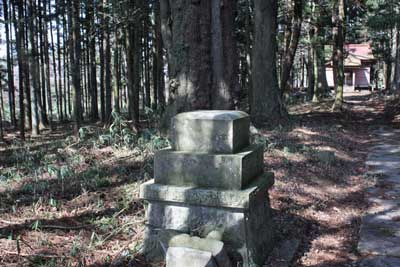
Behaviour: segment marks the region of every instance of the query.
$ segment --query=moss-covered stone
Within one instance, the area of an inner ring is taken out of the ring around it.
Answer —
[[[239,111],[217,111],[199,111],[182,113],[177,115],[172,122],[172,144],[173,150],[179,151],[229,154],[237,152],[249,145],[249,131],[250,121],[249,117],[246,113]]]
[[[174,151],[169,149],[160,151],[156,153],[154,167],[154,174],[155,182],[161,184],[184,186],[192,186],[227,189],[235,189],[240,190],[250,183],[252,180],[263,172],[263,146],[251,146],[235,154],[219,154],[197,153]]]

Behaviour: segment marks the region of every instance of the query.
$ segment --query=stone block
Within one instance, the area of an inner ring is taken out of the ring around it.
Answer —
[[[223,233],[219,231],[215,230],[211,231],[211,232],[207,234],[206,238],[208,239],[212,239],[221,241],[222,239],[222,235]]]
[[[201,238],[196,236],[190,236],[187,234],[182,234],[174,237],[170,240],[168,244],[169,248],[174,247],[180,247],[189,248],[202,251],[206,251],[211,253],[218,267],[232,267],[231,263],[224,246],[224,243],[218,240],[205,238]]]
[[[172,122],[172,149],[178,151],[233,154],[249,145],[249,132],[250,120],[248,114],[240,111],[214,111],[199,111],[182,113],[175,116]]]
[[[211,252],[204,251],[183,247],[169,247],[166,257],[166,267],[218,267],[216,263],[213,259]]]
[[[247,267],[262,266],[273,246],[273,229],[267,189],[269,184],[239,191],[222,191],[201,189],[176,187],[161,186],[164,190],[148,190],[144,195],[153,195],[147,208],[147,217],[148,221],[144,245],[144,254],[150,253],[152,258],[162,258],[163,254],[155,255],[155,252],[168,248],[168,244],[172,237],[170,232],[194,234],[204,236],[211,231],[217,229],[223,232],[222,241],[226,246],[229,257],[234,265]],[[144,187],[154,189],[150,184]],[[156,192],[164,192],[157,196]],[[210,200],[205,196],[211,196]],[[217,201],[220,196],[221,202]],[[184,197],[196,195],[195,197]],[[174,189],[181,188],[181,191]],[[232,201],[228,200],[230,196]],[[173,201],[178,199],[182,201]]]
[[[211,187],[225,189],[241,189],[263,172],[263,154],[264,156],[263,146],[250,146],[238,153],[234,154],[219,154],[195,153],[178,151],[174,151],[169,149],[160,151],[156,153],[154,163],[154,178],[156,183],[173,185],[186,186]]]
[[[140,198],[150,201],[184,203],[195,205],[202,205],[212,207],[222,207],[240,209],[249,209],[251,204],[258,194],[267,194],[267,190],[274,184],[274,173],[268,172],[261,175],[245,188],[242,190],[221,190],[214,188],[200,188],[188,186],[177,186],[157,184],[152,180],[142,184],[140,187]]]
[[[182,233],[187,233],[194,229],[200,232],[205,232],[217,227],[224,229],[223,241],[227,248],[228,255],[234,265],[248,267],[262,266],[266,258],[273,247],[273,229],[270,209],[265,207],[266,203],[261,204],[250,212],[241,211],[237,211],[230,209],[221,209],[198,206],[183,206],[161,203],[153,203],[149,205],[149,223],[147,226],[143,250],[144,255],[150,254],[152,259],[162,259],[164,254],[155,255],[155,252],[162,252],[164,248],[168,248],[168,238],[166,238],[171,230]],[[164,244],[160,240],[165,240]]]

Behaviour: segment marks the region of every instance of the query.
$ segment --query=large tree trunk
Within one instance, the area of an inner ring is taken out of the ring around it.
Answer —
[[[333,15],[333,26],[334,24],[333,33],[334,44],[333,51],[333,68],[335,88],[335,99],[333,107],[332,106],[333,110],[342,109],[343,102],[344,80],[344,42],[345,38],[344,34],[345,12],[345,5],[344,0],[334,0]]]
[[[281,93],[278,84],[276,66],[276,52],[277,2],[274,0],[254,0],[255,22],[255,34],[253,50],[253,64],[252,68],[253,80],[253,90],[251,102],[251,114],[253,122],[257,125],[269,124],[273,125],[286,118],[287,114],[281,98]]]
[[[234,27],[233,22],[236,11],[236,1],[223,0],[221,1],[212,1],[211,10],[211,37],[212,79],[213,83],[211,88],[212,106],[213,109],[232,109],[234,105],[238,106],[240,86],[238,76],[238,62],[237,49],[234,37]]]
[[[162,32],[164,41],[168,52],[169,74],[168,88],[169,92],[169,97],[165,117],[166,123],[169,123],[169,119],[176,114],[182,112],[200,109],[211,109],[211,99],[210,90],[212,83],[210,60],[211,49],[209,44],[211,43],[211,29],[210,25],[211,19],[211,1],[187,1],[161,0],[162,27]]]
[[[181,112],[200,109],[232,109],[234,105],[234,96],[239,88],[238,73],[238,62],[234,40],[233,26],[236,1],[221,0],[211,1],[187,1],[161,0],[161,25],[163,40],[168,52],[169,72],[169,81],[168,85],[169,93],[168,105],[165,117],[165,123],[174,115]]]

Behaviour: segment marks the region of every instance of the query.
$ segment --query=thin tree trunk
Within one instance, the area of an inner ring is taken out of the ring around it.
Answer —
[[[293,0],[293,18],[291,24],[292,26],[287,37],[287,47],[284,53],[282,65],[281,76],[281,86],[283,94],[288,94],[290,87],[290,76],[296,52],[300,38],[302,22],[303,0]]]
[[[51,49],[52,53],[53,71],[54,85],[56,97],[56,101],[57,115],[58,119],[61,120],[61,108],[60,104],[61,104],[59,97],[59,95],[62,93],[59,91],[59,87],[57,81],[58,81],[57,76],[57,65],[56,58],[55,54],[56,54],[54,42],[53,31],[53,25],[51,20],[49,21],[50,25]],[[49,0],[49,13],[51,13],[51,3]]]
[[[7,75],[8,93],[8,97],[10,116],[11,122],[15,129],[16,127],[17,129],[17,124],[15,106],[15,94],[14,77],[12,61],[12,46],[9,27],[11,27],[11,24],[9,14],[8,0],[3,0],[3,8],[5,24],[4,23],[6,38],[6,48],[7,54],[6,52],[7,62]]]
[[[111,49],[110,32],[109,17],[110,11],[108,5],[108,0],[103,0],[103,10],[104,16],[103,20],[104,34],[103,44],[104,52],[104,67],[105,75],[104,79],[105,79],[104,83],[105,89],[105,122],[109,122],[111,117],[112,107],[112,99],[111,76]]]
[[[306,67],[307,67],[308,89],[307,87],[307,100],[312,100],[314,96],[315,85],[316,81],[315,82],[314,63],[313,65],[314,59],[314,55],[315,55],[314,51],[314,47],[313,47],[310,42],[309,48]],[[310,37],[314,34],[311,32],[309,33]]]
[[[50,63],[48,39],[48,30],[47,21],[45,20],[43,24],[43,31],[44,39],[43,37],[44,44],[43,42],[44,47],[43,52],[44,52],[45,72],[45,79],[47,91],[48,111],[49,112],[48,116],[48,120],[49,124],[51,130],[53,130],[53,110],[51,86],[50,67]],[[43,2],[43,16],[47,18],[47,8],[46,1],[48,0],[42,0]]]
[[[395,65],[394,70],[393,89],[396,90],[400,90],[400,27],[398,26],[395,27],[396,35],[396,43],[394,49],[395,50],[394,65]]]
[[[26,60],[25,56],[24,33],[24,25],[23,8],[23,4],[20,0],[15,7],[14,5],[13,16],[15,24],[14,28],[16,32],[16,45],[18,62],[19,74],[19,113],[20,135],[21,139],[25,141],[25,117],[24,94],[24,89],[26,76],[25,69]],[[16,18],[16,9],[18,9],[18,21]]]
[[[114,99],[113,98],[114,106],[114,110],[118,113],[120,113],[120,94],[121,84],[120,63],[120,59],[119,61],[120,53],[120,46],[119,44],[120,40],[117,27],[115,27],[114,30],[115,39],[114,42],[114,88],[114,95],[113,93]]]
[[[334,26],[333,33],[334,42],[333,57],[333,67],[335,87],[335,100],[334,104],[332,108],[334,110],[338,109],[342,109],[343,102],[344,80],[344,41],[345,39],[344,34],[345,12],[345,5],[344,0],[334,0],[333,17],[333,22]]]
[[[25,0],[23,5],[24,11],[24,26],[23,30],[24,40],[25,59],[26,59],[24,71],[25,71],[25,75],[26,79],[24,80],[25,84],[25,91],[24,89],[25,97],[25,108],[26,112],[25,114],[26,120],[25,122],[27,129],[32,129],[32,99],[30,87],[29,70],[30,66],[29,65],[29,52],[28,54],[29,48],[28,27],[27,28],[28,14],[28,8],[27,3]]]
[[[136,119],[138,115],[138,109],[135,105],[134,97],[136,93],[135,91],[134,82],[134,73],[133,50],[133,26],[129,23],[126,30],[125,35],[125,47],[127,71],[126,76],[127,89],[128,101],[128,108],[129,118],[135,120],[137,120]]]
[[[31,90],[33,110],[32,119],[32,135],[34,136],[39,135],[40,131],[39,126],[40,120],[39,105],[38,100],[40,97],[40,82],[38,79],[40,74],[39,73],[37,64],[38,60],[38,56],[37,43],[36,35],[37,29],[35,24],[37,15],[35,1],[33,0],[29,0],[29,15],[31,19],[29,21],[29,34],[31,46],[30,63],[30,69],[32,81],[31,84]]]
[[[70,26],[67,22],[67,10],[65,2],[64,1],[63,10],[63,14],[64,14],[62,18],[63,29],[63,67],[64,87],[63,85],[64,91],[64,113],[67,118],[71,113],[71,108],[69,95],[70,87],[69,77],[70,77],[69,71],[68,54],[69,53],[68,48],[70,46],[67,41],[67,37],[66,36],[67,32],[70,32],[69,26]]]
[[[60,12],[60,8],[57,4],[56,7],[56,28],[57,48],[57,52],[58,72],[58,79],[59,95],[60,115],[60,121],[64,121],[63,100],[63,95],[64,88],[62,84],[62,76],[61,57],[61,46],[60,42],[61,42],[59,26],[60,24],[60,18],[59,20]]]
[[[41,94],[39,100],[40,106],[42,107],[40,116],[42,116],[40,120],[43,127],[45,126],[43,125],[48,125],[47,106],[46,82],[45,75],[45,68],[44,47],[43,20],[44,20],[40,7],[40,0],[39,3],[38,9],[39,17],[39,23],[38,27],[40,47],[40,79],[41,87],[40,85]]]
[[[81,48],[80,25],[80,7],[80,0],[73,0],[71,4],[71,12],[70,16],[72,29],[71,28],[72,39],[70,52],[71,64],[72,84],[74,95],[74,116],[75,124],[74,131],[77,136],[81,123],[82,108],[81,105],[81,78],[80,73],[81,67],[80,63],[81,55]]]
[[[150,20],[149,22],[150,17],[148,4],[144,2],[143,7],[144,18],[143,21],[143,40],[144,56],[143,61],[144,59],[144,74],[143,81],[144,79],[145,99],[145,106],[149,108],[151,108],[151,95],[150,74],[150,49],[149,47],[152,42],[149,32],[150,26],[149,28]]]
[[[0,110],[0,142],[2,142],[4,138],[3,127],[3,113],[4,115],[3,108],[3,97],[2,90],[3,92],[2,83],[0,82],[0,90],[1,104],[2,108]],[[1,74],[0,76],[0,80],[1,80]]]
[[[101,118],[102,122],[106,122],[105,99],[105,72],[104,47],[104,43],[105,35],[103,31],[100,31],[99,42],[99,47],[100,67],[100,104]],[[104,8],[101,3],[99,7],[100,9],[100,13],[105,13]],[[104,24],[104,15],[100,17],[101,24]]]
[[[90,76],[90,82],[89,91],[91,102],[91,107],[90,116],[92,121],[97,121],[99,118],[98,108],[97,83],[97,79],[96,56],[96,35],[94,6],[95,4],[94,0],[90,0],[88,4],[88,19],[90,24],[89,29],[89,54]]]
[[[161,27],[160,6],[160,2],[156,0],[155,7],[155,26],[154,24],[155,30],[155,56],[154,54],[155,60],[155,66],[153,66],[155,70],[153,75],[155,90],[154,95],[155,93],[155,99],[157,99],[157,106],[162,112],[165,108],[165,88],[164,75],[163,46],[163,42],[161,32]]]

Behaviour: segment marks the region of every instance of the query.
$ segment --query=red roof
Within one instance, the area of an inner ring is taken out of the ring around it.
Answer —
[[[373,53],[372,48],[370,43],[363,43],[361,44],[347,44],[345,45],[345,49],[349,56],[349,57],[353,57],[359,60],[373,60],[375,59]]]

